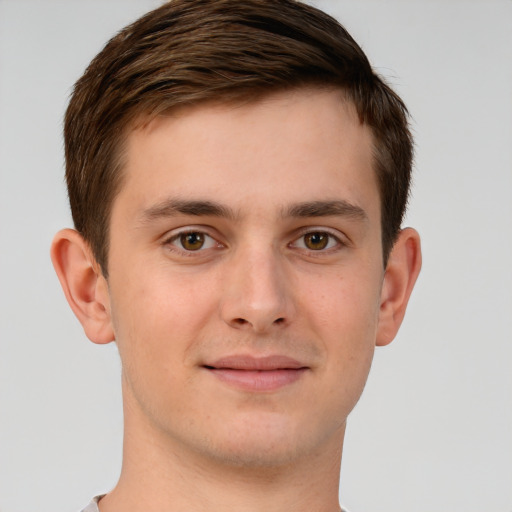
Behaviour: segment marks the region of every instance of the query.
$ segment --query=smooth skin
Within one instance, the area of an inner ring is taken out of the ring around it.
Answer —
[[[80,235],[69,229],[57,233],[52,246],[52,259],[68,301],[90,339],[97,344],[116,342],[121,356],[125,428],[123,469],[117,487],[99,502],[101,511],[252,511],[337,512],[339,474],[346,419],[363,391],[376,345],[386,345],[396,336],[421,265],[420,242],[416,230],[402,229],[384,270],[381,244],[380,199],[372,163],[372,134],[359,121],[355,110],[337,90],[304,89],[269,96],[247,105],[206,104],[184,108],[166,117],[161,117],[128,133],[123,183],[112,209],[107,280]],[[297,360],[302,371],[284,370],[295,378],[283,380],[228,370],[235,380],[220,378],[213,367],[225,358],[260,360],[278,357]],[[241,385],[237,376],[243,375],[247,385]]]

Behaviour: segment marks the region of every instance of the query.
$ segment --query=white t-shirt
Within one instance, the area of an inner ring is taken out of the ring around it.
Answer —
[[[93,498],[93,500],[80,512],[99,512],[98,505],[98,501],[105,495],[100,495]]]

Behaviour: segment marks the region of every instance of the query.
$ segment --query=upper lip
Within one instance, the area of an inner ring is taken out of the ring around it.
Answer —
[[[273,355],[261,357],[257,357],[242,354],[240,355],[229,355],[208,363],[203,366],[214,369],[227,369],[253,371],[268,371],[282,369],[296,369],[307,368],[307,366],[293,358],[282,355]]]

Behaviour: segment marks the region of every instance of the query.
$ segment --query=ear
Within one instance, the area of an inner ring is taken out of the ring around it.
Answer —
[[[395,337],[402,322],[411,293],[421,268],[421,251],[419,234],[413,228],[406,228],[401,231],[390,254],[384,277],[381,296],[378,327],[377,332],[376,345],[381,346],[389,344]]]
[[[107,282],[102,273],[99,265],[93,256],[89,245],[77,231],[70,229],[64,229],[55,235],[51,248],[51,259],[69,305],[80,322],[88,338],[95,343],[104,344],[113,341],[115,337],[111,322],[110,301]]]

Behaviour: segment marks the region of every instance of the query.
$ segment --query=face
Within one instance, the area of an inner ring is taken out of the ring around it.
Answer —
[[[372,164],[371,132],[359,123],[355,110],[335,91],[305,90],[274,95],[244,106],[199,105],[159,119],[128,135],[124,186],[114,202],[111,221],[108,286],[112,324],[122,360],[125,409],[131,428],[156,433],[170,445],[216,460],[239,464],[282,464],[341,443],[346,418],[360,396],[367,377],[375,345],[383,276],[379,196]]]

